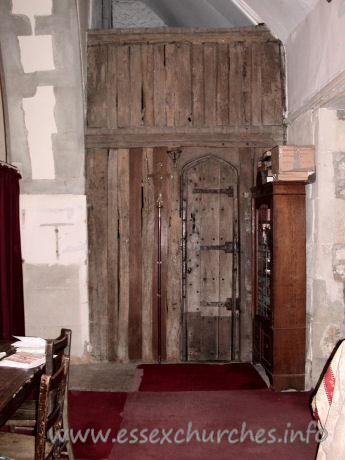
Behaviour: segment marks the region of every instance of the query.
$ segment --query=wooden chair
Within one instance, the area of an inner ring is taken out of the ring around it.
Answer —
[[[63,436],[59,437],[58,434],[62,427],[63,421],[63,412],[69,367],[69,357],[63,357],[59,367],[53,375],[43,374],[41,378],[40,384],[36,428],[34,436],[9,432],[0,432],[0,453],[16,460],[40,460],[59,459],[65,443]]]
[[[46,346],[45,352],[46,356],[45,375],[51,376],[61,366],[62,360],[66,357],[70,359],[71,338],[72,332],[70,329],[61,329],[60,335],[55,339],[47,339]],[[38,405],[38,401],[34,399],[25,401],[6,424],[11,432],[15,432],[16,429],[33,431],[36,427]],[[68,396],[68,374],[67,379],[65,401],[63,415],[63,429],[68,433],[68,437],[66,445],[66,452],[62,452],[67,455],[70,460],[74,460],[73,448],[69,438]]]

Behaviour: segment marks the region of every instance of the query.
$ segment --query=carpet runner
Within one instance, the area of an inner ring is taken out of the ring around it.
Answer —
[[[144,364],[137,367],[143,370],[143,375],[139,391],[152,392],[204,391],[224,391],[235,390],[258,389],[268,388],[267,386],[252,364],[248,363],[229,363],[225,364],[191,363],[181,363],[177,364]]]
[[[244,460],[256,458],[278,460],[314,460],[317,446],[314,432],[310,434],[307,443],[307,431],[312,418],[309,408],[310,392],[289,392],[279,393],[267,388],[255,369],[250,370],[245,366],[182,364],[178,365],[144,365],[139,367],[144,371],[140,391],[131,393],[71,391],[69,399],[70,415],[70,425],[75,436],[79,429],[84,440],[79,439],[74,445],[75,460],[97,459],[102,460],[147,460],[151,459],[178,460],[239,459]],[[156,436],[151,439],[159,442],[150,442],[148,436],[155,431]],[[224,433],[219,443],[217,437],[219,432]],[[99,438],[99,430],[101,430],[105,443]],[[170,434],[167,441],[162,430]],[[117,439],[121,429],[123,438]],[[174,376],[174,383],[168,380]],[[90,436],[92,428],[94,439]],[[179,430],[176,441],[174,437]],[[157,366],[162,373],[157,372]],[[186,439],[194,432],[190,439]]]
[[[306,442],[308,426],[312,419],[309,409],[310,392],[293,392],[279,393],[268,390],[254,390],[162,393],[156,392],[113,393],[93,392],[70,392],[70,424],[75,434],[80,429],[84,436],[87,429],[93,428],[96,435],[101,428],[104,436],[110,430],[107,442],[93,442],[90,435],[85,442],[78,441],[74,446],[75,459],[140,460],[158,459],[171,460],[181,460],[238,459],[244,460],[256,458],[275,460],[314,460],[317,446],[313,433]],[[147,437],[154,429],[158,431],[158,437],[162,439],[162,429],[167,433],[172,429],[171,441],[152,443],[140,437],[139,433],[144,429]],[[191,423],[191,431],[198,430],[200,442],[195,434],[189,442],[185,442],[189,423]],[[121,430],[126,430],[123,440],[127,439],[126,443],[112,442]],[[202,442],[203,430],[205,430],[205,439],[209,438],[213,430],[213,441]],[[220,443],[217,443],[217,431],[225,432]],[[181,443],[174,443],[174,437],[179,429],[185,430],[176,437]],[[130,434],[131,430],[136,430],[137,442]],[[259,430],[265,431],[256,443],[254,438],[260,434]],[[228,440],[229,432],[235,429],[231,438],[231,444]],[[298,434],[295,440],[295,435],[299,430],[304,440]]]

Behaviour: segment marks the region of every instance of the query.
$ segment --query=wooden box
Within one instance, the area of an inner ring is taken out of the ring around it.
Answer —
[[[315,172],[314,146],[308,146],[284,145],[279,145],[271,149],[272,170],[273,174],[278,174],[292,172]]]

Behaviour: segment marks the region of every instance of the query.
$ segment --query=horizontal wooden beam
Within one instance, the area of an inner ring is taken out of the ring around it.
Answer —
[[[124,29],[103,30],[91,31],[88,32],[88,46],[92,46],[110,44],[125,44],[142,43],[149,44],[158,43],[187,42],[197,44],[208,42],[227,42],[250,41],[272,41],[279,42],[269,31],[266,26],[262,25],[237,28],[216,29],[194,28],[172,28],[168,27],[156,28]]]
[[[86,134],[88,137],[97,135],[112,136],[121,136],[136,135],[140,136],[145,135],[151,136],[162,135],[173,136],[175,135],[180,137],[185,135],[206,136],[210,137],[219,135],[222,136],[230,136],[234,135],[254,137],[258,135],[273,136],[283,131],[282,125],[259,125],[255,126],[251,125],[233,126],[227,126],[206,127],[161,127],[133,127],[117,129],[113,129],[92,127],[87,128]]]
[[[168,131],[163,129],[159,132],[137,130],[137,132],[122,130],[113,131],[109,130],[88,130],[86,137],[86,144],[87,148],[122,148],[137,147],[173,146],[196,146],[200,145],[209,146],[252,146],[256,147],[265,146],[271,146],[283,143],[284,137],[284,129],[280,126],[271,126],[264,129],[258,126],[258,129],[248,128],[228,128],[222,131],[216,130],[212,132],[200,130],[189,130],[185,132]]]

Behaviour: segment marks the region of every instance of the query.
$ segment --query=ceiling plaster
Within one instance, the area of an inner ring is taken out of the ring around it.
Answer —
[[[261,22],[265,23],[275,36],[285,42],[288,36],[307,15],[319,0],[141,0],[145,3],[162,18],[166,25],[170,26],[191,27],[238,27],[252,25]]]

